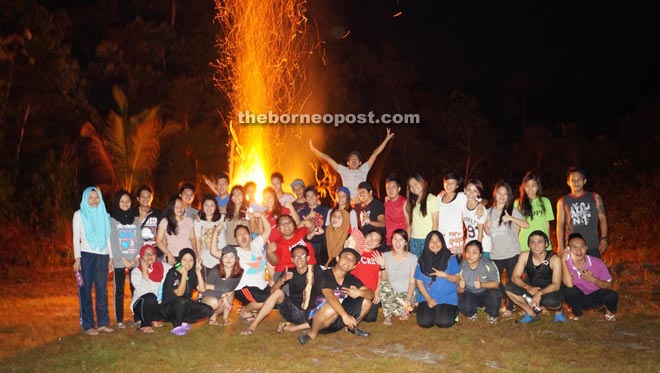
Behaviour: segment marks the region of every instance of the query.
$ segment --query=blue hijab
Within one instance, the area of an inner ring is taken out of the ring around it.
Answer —
[[[97,251],[101,251],[106,247],[107,241],[110,235],[110,226],[109,217],[100,190],[95,187],[89,187],[84,190],[80,206],[80,211],[86,239],[91,249]],[[92,191],[96,191],[98,193],[100,200],[99,204],[96,208],[89,206],[88,199]]]

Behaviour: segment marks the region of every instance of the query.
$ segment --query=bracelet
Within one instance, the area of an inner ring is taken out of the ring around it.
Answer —
[[[380,267],[381,272],[382,271],[386,270],[386,267]]]

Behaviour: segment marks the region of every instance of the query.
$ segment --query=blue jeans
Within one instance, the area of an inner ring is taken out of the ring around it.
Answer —
[[[96,302],[96,313],[98,326],[109,326],[109,317],[107,291],[108,273],[109,255],[94,254],[86,252],[81,252],[81,266],[84,282],[84,286],[79,288],[80,310],[80,321],[83,331],[90,329],[95,327],[94,316],[92,308],[92,285],[94,286]]]
[[[419,239],[411,238],[409,241],[409,252],[415,255],[419,259],[423,251],[424,247],[425,239]],[[412,299],[413,303],[417,303],[425,301],[425,300],[421,295],[419,291],[415,285],[413,297]]]

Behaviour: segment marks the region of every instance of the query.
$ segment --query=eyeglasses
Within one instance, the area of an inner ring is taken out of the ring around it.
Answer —
[[[155,255],[155,254],[151,252],[146,252],[141,256],[146,257],[156,256]]]
[[[306,258],[308,256],[304,254],[301,254],[299,255],[292,256],[292,257],[294,260]]]

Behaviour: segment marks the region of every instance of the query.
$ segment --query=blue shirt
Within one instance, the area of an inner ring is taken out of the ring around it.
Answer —
[[[227,197],[222,198],[219,196],[215,196],[215,199],[219,207],[226,207],[229,201],[230,195],[225,196]]]
[[[435,281],[430,285],[432,278],[421,273],[419,264],[418,264],[415,271],[414,278],[422,281],[429,295],[439,304],[447,304],[457,306],[458,304],[457,284],[446,279],[437,277]],[[460,268],[456,259],[452,254],[449,261],[445,272],[450,275],[456,275],[460,272]]]

